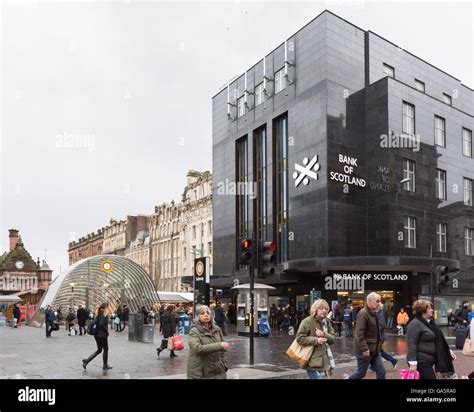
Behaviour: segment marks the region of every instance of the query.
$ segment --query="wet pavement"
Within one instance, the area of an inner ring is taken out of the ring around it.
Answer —
[[[138,379],[147,378],[160,379],[185,378],[189,349],[177,352],[178,357],[173,359],[169,357],[169,352],[165,351],[157,358],[156,347],[161,342],[161,336],[156,328],[153,344],[128,341],[127,332],[117,333],[111,330],[109,338],[109,363],[115,368],[105,372],[101,369],[102,359],[100,355],[89,364],[85,372],[80,361],[95,351],[96,345],[92,336],[68,336],[63,326],[60,331],[53,332],[53,338],[46,339],[44,329],[23,326],[17,329],[0,328],[0,378],[87,379]],[[247,337],[237,335],[232,326],[226,339],[231,345],[229,352],[229,366],[228,379],[274,379],[305,379],[306,375],[285,353],[294,338],[288,331],[276,332],[267,338],[259,337],[255,338],[255,350],[254,365],[249,366],[249,343]],[[331,347],[337,365],[334,378],[341,378],[355,369],[355,358],[353,354],[353,339],[342,337]],[[389,333],[384,349],[399,359],[399,369],[405,367],[406,339]],[[460,360],[456,362],[457,372],[461,375],[467,374],[474,370],[474,358],[465,357],[457,351]],[[388,378],[398,378],[399,371],[388,373]],[[384,361],[387,370],[391,370],[391,364]],[[187,349],[187,334],[182,336]],[[454,338],[448,338],[449,343],[454,344]],[[447,335],[452,335],[450,331],[444,330]],[[375,376],[369,373],[368,378]]]

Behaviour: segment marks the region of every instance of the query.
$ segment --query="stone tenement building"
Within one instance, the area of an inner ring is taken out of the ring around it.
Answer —
[[[76,262],[82,259],[98,255],[102,253],[103,243],[103,233],[105,228],[101,228],[94,232],[90,233],[85,236],[80,238],[76,241],[70,242],[68,251],[69,257],[69,266]]]
[[[156,288],[163,291],[187,291],[192,287],[189,279],[193,274],[194,258],[203,256],[207,258],[208,271],[212,275],[212,176],[209,171],[201,172],[190,170],[187,175],[187,182],[182,195],[182,202],[177,204],[173,201],[156,206],[153,215],[127,216],[126,220],[117,221],[111,218],[110,225],[69,244],[70,264],[84,258],[100,254],[114,254],[127,257],[140,265],[150,276]],[[182,283],[182,276],[188,277],[187,283]]]

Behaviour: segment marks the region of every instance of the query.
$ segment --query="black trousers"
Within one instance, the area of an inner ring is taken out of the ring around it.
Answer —
[[[417,365],[417,369],[420,374],[420,379],[436,379],[436,375],[434,369],[434,364],[428,362],[418,361]]]
[[[47,321],[46,322],[46,335],[47,337],[51,336],[51,332],[53,328],[53,322]]]
[[[85,321],[81,321],[79,324],[79,332],[81,336],[83,334],[82,332],[84,329],[84,333],[85,335],[86,333]]]
[[[103,352],[103,365],[108,365],[108,339],[103,337],[98,337],[94,336],[97,346],[97,350],[92,354],[91,354],[87,360],[87,364],[91,361],[102,352]]]

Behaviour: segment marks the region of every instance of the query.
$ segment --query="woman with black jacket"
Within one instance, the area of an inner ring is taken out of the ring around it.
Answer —
[[[174,316],[173,312],[174,308],[174,305],[168,305],[165,310],[161,318],[161,323],[163,338],[161,342],[161,346],[157,350],[158,357],[162,351],[167,348],[168,343],[168,339],[173,337],[176,332],[176,325]],[[170,357],[172,358],[178,356],[174,352],[174,350],[170,350]]]
[[[107,307],[107,303],[100,304],[98,316],[94,321],[96,327],[96,331],[94,335],[96,342],[97,346],[97,350],[86,359],[83,359],[83,368],[86,369],[88,363],[94,359],[98,355],[103,351],[103,370],[113,369],[108,364],[108,318],[105,312]]]
[[[442,331],[437,326],[432,318],[434,310],[431,301],[421,299],[416,301],[413,306],[415,317],[408,325],[407,334],[408,347],[407,358],[411,371],[419,371],[421,379],[436,379],[436,373],[440,373],[443,376],[450,376],[454,374],[454,369],[453,362],[456,358],[455,354],[451,351]]]

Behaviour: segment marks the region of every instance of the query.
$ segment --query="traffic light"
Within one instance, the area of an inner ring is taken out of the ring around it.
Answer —
[[[262,241],[261,244],[261,261],[262,265],[261,276],[264,278],[271,276],[275,274],[275,255],[276,243],[269,241]]]
[[[446,266],[437,266],[435,269],[436,280],[438,286],[447,286],[449,281],[449,268]]]
[[[250,239],[245,238],[240,240],[240,247],[239,254],[240,252],[239,260],[239,264],[244,265],[248,265],[252,263],[253,241]]]

